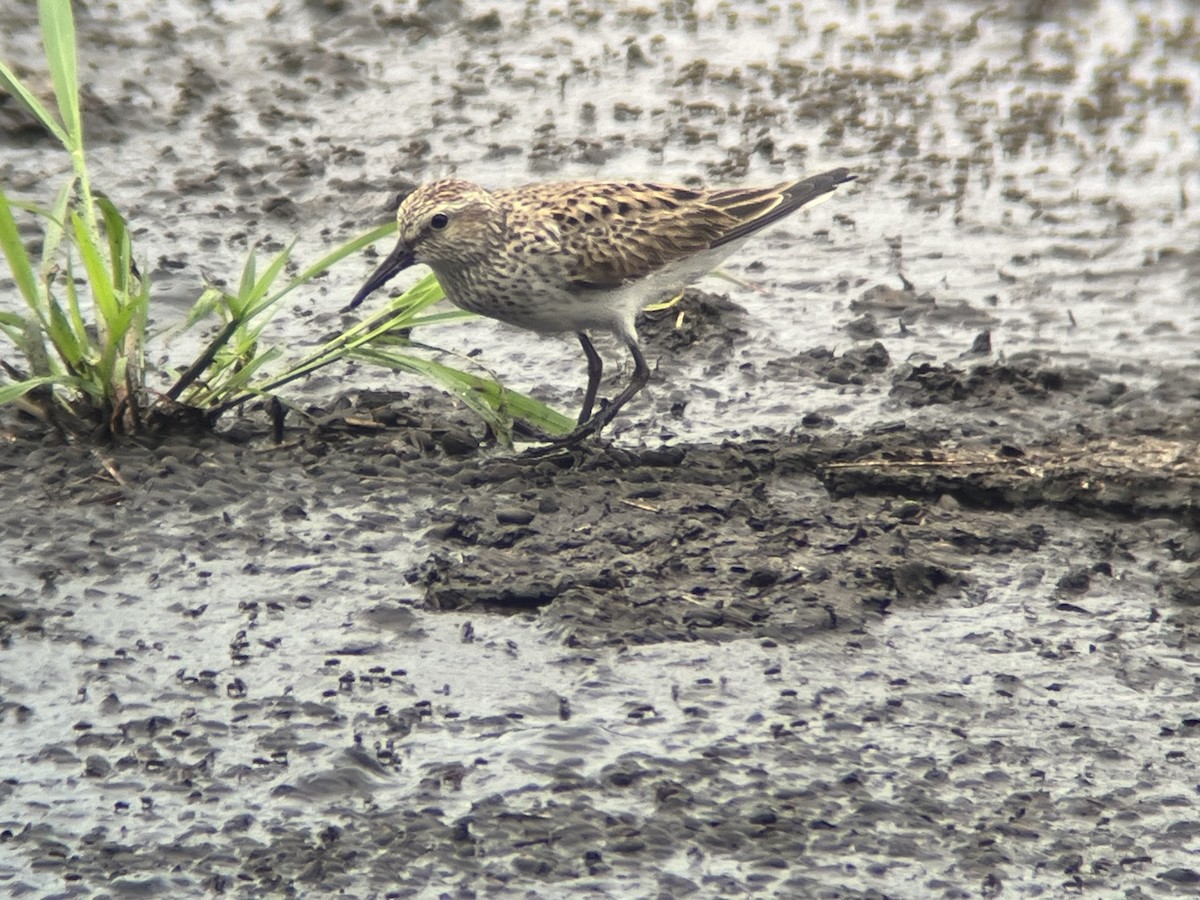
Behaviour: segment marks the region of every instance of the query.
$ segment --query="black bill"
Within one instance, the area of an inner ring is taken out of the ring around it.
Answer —
[[[401,241],[369,278],[348,305],[341,312],[352,310],[370,295],[401,271],[411,266],[415,262],[413,252]]]

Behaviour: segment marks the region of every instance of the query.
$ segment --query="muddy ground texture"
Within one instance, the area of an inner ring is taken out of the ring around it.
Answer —
[[[27,766],[5,774],[0,875],[10,893],[145,895],[192,892],[458,896],[572,890],[583,896],[779,893],[790,896],[993,896],[1012,882],[1038,892],[1123,887],[1125,896],[1187,896],[1200,882],[1195,846],[1196,639],[1200,636],[1200,427],[1193,412],[1200,385],[1173,381],[1141,394],[1099,374],[1037,358],[916,367],[892,362],[883,341],[863,351],[803,353],[787,364],[792,378],[882,387],[899,409],[935,411],[939,425],[847,431],[825,415],[799,416],[793,432],[714,444],[603,442],[544,460],[485,444],[482,429],[438,394],[357,394],[271,442],[266,417],[251,410],[218,435],[183,434],[89,450],[8,418],[0,463],[5,547],[14,563],[0,607],[4,656],[21,661],[6,686],[67,674],[59,713],[10,694],[0,709],[7,730],[28,733]],[[725,356],[737,311],[718,298],[691,295],[682,331],[662,322],[642,326],[659,367],[654,393],[681,355]],[[54,824],[78,816],[94,827],[76,835]],[[393,548],[414,541],[419,551],[399,567]]]
[[[402,187],[453,173],[494,187],[573,177],[764,185],[845,164],[860,176],[823,206],[788,219],[728,262],[733,303],[707,294],[640,326],[655,376],[596,447],[535,461],[494,445],[452,400],[383,370],[347,364],[288,387],[293,413],[279,445],[261,409],[224,420],[219,435],[182,432],[95,448],[67,442],[6,410],[0,430],[0,894],[19,896],[789,897],[1194,896],[1200,889],[1197,447],[1200,400],[1196,129],[1200,98],[1200,30],[1185,3],[1122,0],[1086,3],[641,3],[279,2],[270,7],[199,0],[76,4],[92,180],[128,215],[154,294],[151,390],[164,390],[208,335],[166,338],[208,282],[235,284],[251,246],[262,260],[296,241],[291,273],[383,220]],[[433,339],[564,410],[577,408],[584,376],[578,346],[467,321]],[[12,197],[47,207],[71,164],[18,106],[0,97],[0,181]],[[293,296],[263,338],[292,357],[348,323],[339,312],[377,261],[364,253]],[[7,4],[0,55],[49,98],[35,4]],[[629,360],[599,341],[612,380]],[[3,309],[21,310],[18,293],[0,283]]]

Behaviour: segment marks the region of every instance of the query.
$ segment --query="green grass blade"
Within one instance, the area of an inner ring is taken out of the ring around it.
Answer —
[[[441,300],[444,296],[444,291],[434,275],[431,272],[406,292],[391,303],[392,308],[406,307],[409,311],[414,313]]]
[[[416,314],[441,300],[444,294],[434,275],[429,274],[403,294],[391,300],[383,310],[352,326],[332,340],[319,348],[287,372],[273,379],[271,386],[258,386],[263,390],[269,390],[273,387],[328,364],[341,358],[354,349],[379,339],[390,332],[394,332],[410,326]]]
[[[23,210],[48,220],[52,219],[53,213],[51,210],[32,202],[12,198],[9,200],[11,207]]]
[[[62,125],[49,110],[23,83],[7,65],[0,61],[0,87],[16,99],[63,144],[64,148],[70,150],[70,139]]]
[[[504,424],[502,417],[520,418],[551,434],[567,434],[575,427],[575,422],[547,405],[527,396],[503,387],[493,380],[462,371],[428,359],[374,348],[362,347],[350,354],[356,358],[415,374],[454,393],[467,405],[493,424]]]
[[[84,351],[90,355],[93,349],[81,311],[72,268],[68,265],[67,276],[64,281],[67,297],[67,311],[72,331],[77,337]]]
[[[275,346],[255,356],[244,363],[236,372],[232,372],[224,381],[222,387],[223,392],[243,389],[254,373],[264,365],[280,357],[283,351]]]
[[[331,358],[337,358],[354,349],[411,326],[419,313],[443,299],[444,293],[435,276],[429,274],[403,294],[391,300],[383,310],[350,328],[318,351],[318,355],[335,354]]]
[[[55,349],[69,371],[77,373],[81,363],[86,359],[89,349],[85,332],[76,334],[69,318],[52,295],[49,299],[49,312],[47,332]]]
[[[294,245],[294,241],[282,251],[274,259],[263,274],[254,284],[249,296],[244,298],[243,309],[243,318],[248,319],[254,317],[275,303],[285,292],[266,297],[267,293],[289,259]]]
[[[411,319],[406,327],[417,327],[478,318],[477,314],[463,310],[456,309],[438,313],[434,313],[424,316],[416,316]]]
[[[221,290],[212,286],[208,286],[202,292],[189,311],[183,322],[160,330],[157,334],[169,334],[173,337],[191,329],[198,322],[212,315],[223,299],[223,294]]]
[[[129,285],[128,281],[132,265],[132,248],[127,225],[124,218],[107,197],[99,196],[96,201],[101,210],[109,245],[109,258],[111,262],[113,287],[120,293],[128,290]]]
[[[252,248],[244,264],[237,295],[232,295],[212,287],[207,288],[193,306],[179,331],[187,330],[222,303],[228,312],[227,324],[201,354],[168,391],[167,396],[175,400],[204,374],[205,386],[189,395],[188,401],[199,405],[213,398],[226,397],[245,382],[249,375],[268,360],[259,358],[254,350],[266,320],[248,328],[249,321],[274,304],[286,291],[270,296],[266,295],[289,259],[292,249],[290,244],[274,258],[260,278],[257,273],[257,250]],[[254,363],[248,372],[236,379],[230,376],[236,366],[247,366]],[[278,354],[269,351],[273,360]]]
[[[132,305],[118,306],[116,314],[107,321],[107,338],[102,351],[98,368],[98,377],[108,391],[115,390],[118,384],[124,381],[124,372],[127,356],[127,339],[133,323],[136,311]]]
[[[227,295],[226,297],[231,316],[237,320],[243,317],[247,302],[257,281],[257,248],[252,247],[244,264],[238,290],[236,295]]]
[[[364,247],[396,231],[397,222],[393,220],[372,230],[335,249],[305,269],[288,283],[273,299],[277,300],[299,286],[307,283],[343,259],[357,252]]]
[[[77,246],[81,255],[97,312],[102,324],[110,331],[120,312],[120,306],[116,296],[110,274],[98,248],[93,241],[85,223],[78,213],[73,212],[71,216]]]
[[[31,260],[22,242],[6,195],[0,189],[0,246],[19,290],[29,307],[35,311],[39,310],[39,298],[36,280]]]
[[[70,0],[39,0],[39,12],[44,47],[60,113],[70,143],[64,142],[72,152],[82,149],[82,125],[80,117],[79,95],[77,74],[75,30]]]
[[[386,224],[379,226],[364,234],[337,248],[300,273],[295,280],[299,282],[307,281],[348,256],[384,237],[395,233],[398,226],[396,221],[393,219]]]
[[[20,398],[33,389],[43,386],[57,383],[62,384],[71,384],[70,380],[57,376],[49,375],[29,378],[19,382],[0,384],[0,405],[8,404]]]
[[[390,301],[387,307],[352,326],[284,371],[262,382],[247,387],[248,395],[231,397],[228,392],[217,392],[214,398],[215,405],[209,410],[210,422],[222,413],[256,396],[266,394],[344,357],[355,348],[376,338],[388,331],[402,327],[416,313],[441,299],[443,295],[437,280],[431,273],[402,295]]]
[[[47,281],[57,262],[59,249],[65,233],[65,227],[68,217],[68,208],[75,189],[76,179],[72,177],[67,179],[57,193],[54,205],[50,211],[37,210],[46,221],[43,239],[40,272],[43,281]]]
[[[367,347],[356,349],[351,355],[358,359],[416,375],[426,381],[442,388],[455,395],[510,443],[511,426],[483,393],[473,391],[475,385],[467,373],[445,367],[427,360],[405,354]]]

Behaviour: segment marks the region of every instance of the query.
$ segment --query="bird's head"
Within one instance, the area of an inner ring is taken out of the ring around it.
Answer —
[[[416,263],[423,263],[438,271],[466,265],[490,253],[491,237],[499,225],[497,207],[490,193],[477,185],[461,180],[449,179],[430,183],[417,188],[402,201],[397,209],[398,243],[393,251],[371,276],[346,308],[352,309],[401,271]]]

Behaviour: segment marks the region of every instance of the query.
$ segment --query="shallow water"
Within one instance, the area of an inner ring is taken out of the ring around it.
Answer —
[[[1194,459],[1195,435],[1180,427],[1200,404],[1200,314],[1196,286],[1200,33],[1187,3],[951,4],[506,3],[483,9],[447,2],[360,7],[286,1],[266,13],[242,3],[90,4],[79,12],[94,180],[128,212],[164,300],[156,325],[178,321],[206,278],[235,279],[248,246],[296,244],[302,261],[386,218],[388,202],[404,185],[453,172],[492,185],[582,177],[749,184],[847,164],[859,183],[750,244],[725,267],[745,285],[705,281],[745,310],[689,315],[693,342],[647,325],[655,380],[617,425],[618,447],[669,442],[685,451],[684,470],[519,471],[502,481],[490,456],[447,468],[408,454],[404,436],[294,448],[189,444],[117,454],[130,486],[113,486],[88,452],[10,439],[0,481],[11,514],[0,531],[2,630],[0,769],[0,885],[33,895],[343,892],[355,896],[573,891],[579,895],[967,896],[1088,890],[1186,896],[1200,880],[1194,837],[1195,611],[1179,603],[1195,573],[1195,520],[1182,474],[1157,519],[1152,504],[1038,506],[1008,497],[974,506],[877,487],[832,498],[809,470],[756,469],[754,436],[797,430],[800,437],[931,428],[930,450],[1014,442],[1024,450],[1124,424],[1124,440],[1162,433],[1167,452]],[[448,350],[473,352],[510,384],[573,409],[584,371],[574,341],[537,338],[480,321],[436,335]],[[1001,366],[986,390],[925,403],[902,391],[906,367],[1017,363],[1033,352],[1068,372],[1064,386],[1038,393]],[[338,312],[376,260],[342,264],[274,320],[267,334],[297,354],[340,324]],[[44,203],[67,163],[44,139],[0,134],[0,183]],[[292,388],[291,398],[323,403],[350,387],[414,390],[402,377],[355,366]],[[0,57],[40,71],[33,10],[21,6],[0,35]],[[879,340],[888,360],[841,379],[816,351],[862,353]],[[550,604],[500,612],[486,594],[551,586]],[[945,577],[928,594],[893,583],[911,566]],[[192,345],[183,339],[150,352],[156,364],[186,360]],[[730,442],[711,470],[689,468],[713,440]],[[600,344],[613,373],[626,363],[612,343]],[[969,353],[985,329],[993,352]],[[0,309],[17,301],[0,280]]]

